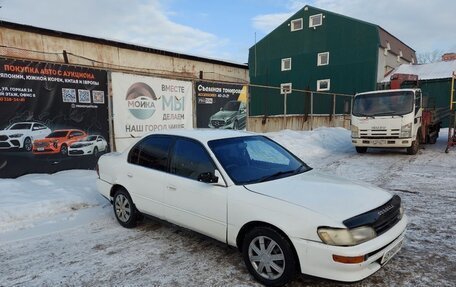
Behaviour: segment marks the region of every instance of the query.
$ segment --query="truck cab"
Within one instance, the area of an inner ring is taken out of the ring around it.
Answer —
[[[373,91],[356,94],[354,98],[351,119],[351,128],[352,142],[358,153],[365,153],[368,148],[406,148],[408,154],[414,155],[418,152],[420,143],[435,143],[440,126],[440,122],[434,122],[433,115],[430,111],[423,107],[423,97],[420,89],[393,89],[391,90],[385,90]]]

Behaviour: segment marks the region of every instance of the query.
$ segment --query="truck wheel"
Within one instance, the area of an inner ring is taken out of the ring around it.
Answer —
[[[413,141],[411,146],[407,148],[407,154],[412,155],[414,155],[418,153],[419,147],[419,141],[420,137],[418,133],[416,140]]]
[[[359,153],[366,153],[367,151],[367,147],[355,147],[358,154]]]

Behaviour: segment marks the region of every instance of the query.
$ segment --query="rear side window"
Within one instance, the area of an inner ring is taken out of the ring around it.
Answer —
[[[198,180],[199,174],[211,172],[213,175],[215,171],[215,167],[212,161],[205,148],[199,143],[191,140],[183,139],[178,139],[174,145],[172,162],[171,163],[171,173],[191,179]]]
[[[150,136],[137,144],[132,148],[129,154],[128,162],[142,166],[162,171],[167,171],[167,168],[169,156],[169,149],[173,140],[171,137],[154,136]]]

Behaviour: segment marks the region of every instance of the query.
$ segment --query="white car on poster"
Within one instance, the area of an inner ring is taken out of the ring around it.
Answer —
[[[4,130],[0,130],[0,150],[5,149],[11,149],[15,148],[22,149],[26,151],[31,151],[33,146],[33,141],[37,139],[42,139],[51,133],[51,129],[41,123],[35,122],[18,122],[11,125]]]
[[[69,146],[68,151],[68,156],[77,156],[92,155],[96,157],[98,156],[100,152],[106,152],[108,145],[107,141],[100,135],[91,135],[80,141],[74,143]]]
[[[122,153],[110,153],[100,157],[97,168],[99,176],[97,183],[100,193],[113,203],[114,214],[121,225],[130,229],[144,213],[196,231],[236,247],[241,251],[247,268],[258,281],[269,286],[281,286],[292,280],[297,272],[340,281],[352,282],[360,280],[374,273],[390,260],[401,248],[407,221],[399,196],[373,186],[319,173],[277,143],[264,136],[246,132],[210,129],[206,130],[173,130],[146,135]]]

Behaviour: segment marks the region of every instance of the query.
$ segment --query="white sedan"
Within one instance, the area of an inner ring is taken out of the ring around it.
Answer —
[[[113,203],[114,214],[121,225],[129,228],[135,226],[141,214],[153,216],[199,232],[236,247],[241,251],[247,268],[258,281],[269,286],[280,286],[292,280],[297,272],[330,279],[349,282],[361,280],[379,269],[398,252],[402,245],[407,219],[403,212],[400,197],[370,185],[359,184],[343,179],[318,173],[277,143],[264,136],[240,131],[202,130],[177,130],[146,135],[122,153],[103,154],[98,163],[99,178],[97,184],[100,193]]]
[[[100,152],[106,152],[108,144],[106,140],[102,136],[98,135],[90,135],[84,139],[76,142],[70,145],[68,149],[68,156],[72,156],[93,155],[94,157],[98,156]]]

